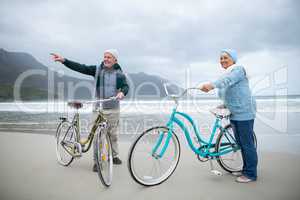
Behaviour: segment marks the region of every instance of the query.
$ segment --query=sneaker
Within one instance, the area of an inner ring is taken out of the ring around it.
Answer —
[[[94,164],[92,170],[94,172],[98,172],[98,168],[96,164]]]
[[[238,176],[236,177],[242,176],[242,173],[240,172],[233,172],[231,174],[234,176]]]
[[[242,175],[242,176],[237,177],[236,182],[241,183],[247,183],[255,181],[256,180],[253,180],[249,178],[247,178],[247,177]]]
[[[114,157],[113,160],[113,164],[120,165],[122,164],[122,162],[120,158],[118,157]]]

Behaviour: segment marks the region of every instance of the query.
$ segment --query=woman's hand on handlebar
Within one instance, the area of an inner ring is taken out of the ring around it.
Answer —
[[[202,84],[201,84],[199,88],[200,90],[204,92],[208,92],[214,89],[214,87],[212,83],[210,82]]]

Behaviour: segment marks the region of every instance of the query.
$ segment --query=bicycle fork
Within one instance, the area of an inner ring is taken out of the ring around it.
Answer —
[[[168,147],[170,140],[172,136],[172,134],[171,130],[168,130],[167,136],[166,136],[164,144],[163,141],[165,136],[166,135],[162,132],[159,133],[159,138],[157,140],[156,144],[152,150],[152,156],[157,159],[162,158],[162,156],[163,156],[165,152]],[[159,147],[162,147],[159,153],[158,152]]]

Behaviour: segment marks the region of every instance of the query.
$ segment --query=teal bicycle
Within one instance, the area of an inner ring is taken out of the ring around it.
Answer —
[[[214,168],[212,160],[216,160],[221,167],[226,171],[230,173],[239,172],[242,170],[243,162],[241,150],[235,139],[233,130],[230,124],[224,125],[223,121],[229,119],[230,113],[227,109],[217,109],[211,111],[216,117],[209,140],[204,139],[197,127],[193,119],[186,113],[177,111],[179,103],[179,99],[186,94],[188,90],[199,89],[197,88],[188,88],[180,95],[169,95],[167,85],[164,85],[167,96],[176,102],[166,126],[161,126],[153,127],[143,132],[133,143],[130,149],[128,159],[128,168],[133,179],[138,183],[145,186],[152,186],[160,184],[168,179],[174,172],[179,162],[181,150],[179,140],[174,131],[174,125],[177,124],[184,134],[190,148],[201,162],[210,161],[211,172],[216,175],[222,175],[222,173]],[[193,131],[195,135],[195,142],[193,142],[192,138],[187,126],[188,124],[192,126]],[[254,141],[256,145],[256,138],[254,133]],[[189,123],[186,123],[182,120],[179,119],[182,118]]]

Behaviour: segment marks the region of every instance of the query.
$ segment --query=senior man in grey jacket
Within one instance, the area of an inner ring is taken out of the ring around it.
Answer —
[[[57,54],[52,54],[54,61],[59,62],[63,64],[67,67],[71,69],[84,74],[93,76],[95,79],[95,95],[97,99],[105,99],[111,97],[115,97],[119,100],[123,99],[128,92],[129,91],[129,87],[127,83],[126,78],[118,62],[118,51],[114,49],[109,49],[104,52],[103,60],[99,66],[95,65],[89,65],[80,64],[65,58]],[[108,119],[108,123],[110,124],[108,132],[110,136],[112,144],[113,156],[113,163],[118,165],[123,163],[119,157],[117,128],[118,128],[120,112],[120,105],[119,101],[111,100],[113,101],[104,102],[102,106],[104,115]],[[93,166],[93,171],[98,171],[95,162]],[[97,117],[98,113],[94,112],[93,119]]]

